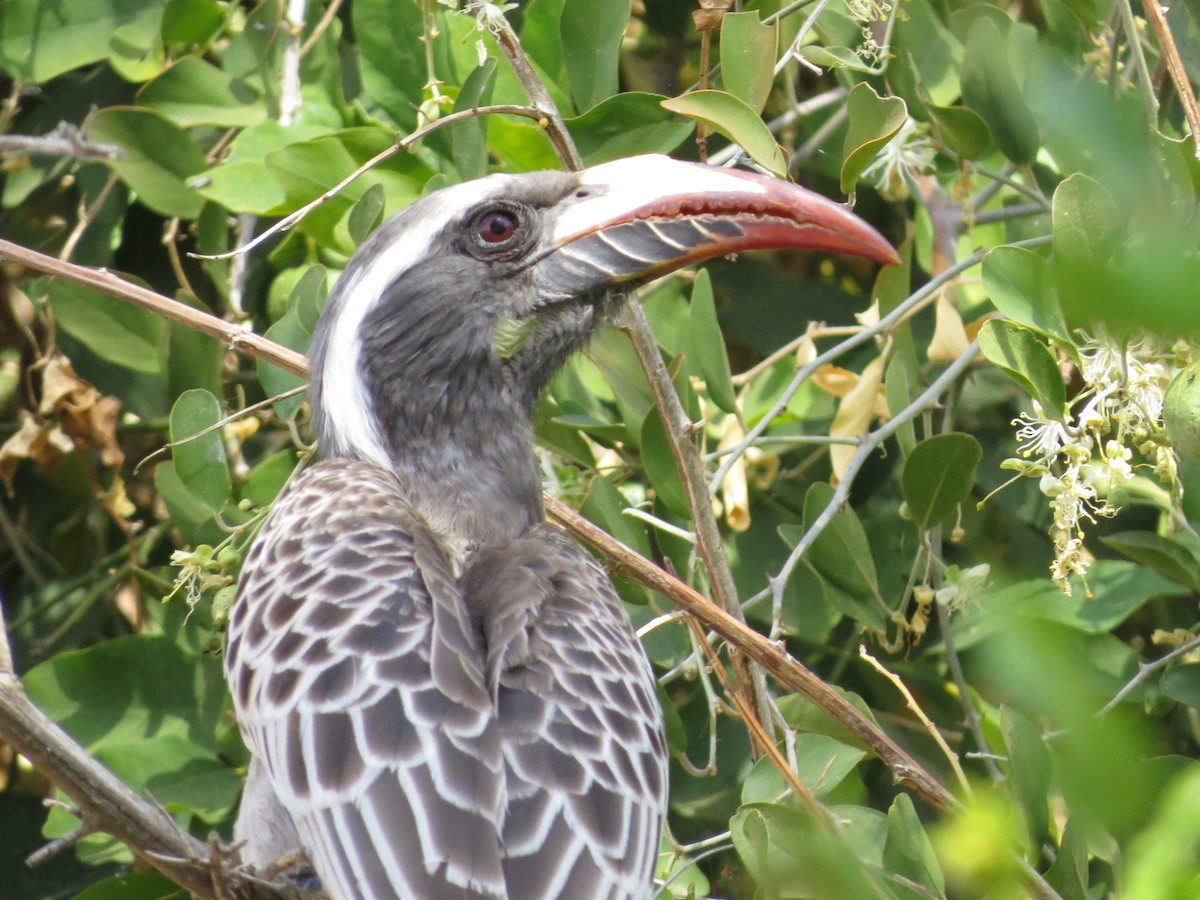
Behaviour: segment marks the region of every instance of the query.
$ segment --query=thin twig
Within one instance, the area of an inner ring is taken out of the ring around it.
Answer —
[[[1182,105],[1185,118],[1193,135],[1194,151],[1196,157],[1200,160],[1200,109],[1187,72],[1175,42],[1162,6],[1157,0],[1143,0],[1143,5],[1149,22],[1157,37],[1163,60],[1170,75]]]
[[[79,127],[66,122],[61,122],[50,132],[43,135],[0,135],[0,155],[15,154],[25,154],[33,156],[55,156],[72,157],[82,161],[104,161],[124,157],[124,152],[119,146],[92,142]]]
[[[866,649],[865,645],[859,645],[859,656],[896,687],[904,698],[907,706],[919,719],[947,759],[964,793],[969,798],[974,794],[957,755],[949,746],[939,730],[923,711],[901,679],[885,667]]]
[[[1149,663],[1139,663],[1137,672],[1118,692],[1108,703],[1097,712],[1098,717],[1110,712],[1137,688],[1156,672],[1164,668],[1179,657],[1183,656],[1200,647],[1200,637],[1196,637],[1161,657]]]

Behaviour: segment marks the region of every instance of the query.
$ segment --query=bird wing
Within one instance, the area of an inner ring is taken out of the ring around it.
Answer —
[[[275,794],[292,819],[327,892],[334,898],[493,898],[506,896],[498,830],[504,803],[504,764],[491,699],[484,685],[482,646],[470,623],[445,552],[403,499],[392,476],[373,464],[340,460],[320,463],[306,471],[279,499],[248,557],[229,627],[226,667],[243,736],[266,769]]]
[[[463,578],[466,601],[483,632],[488,651],[486,680],[496,703],[506,773],[507,805],[502,831],[503,865],[509,898],[644,898],[652,896],[652,879],[666,806],[666,750],[661,712],[653,672],[609,577],[588,553],[555,527],[541,524],[524,537],[473,558]]]

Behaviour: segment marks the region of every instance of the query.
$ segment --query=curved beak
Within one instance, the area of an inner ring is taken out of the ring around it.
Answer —
[[[571,283],[573,293],[608,285],[630,287],[690,263],[737,252],[761,249],[807,249],[854,254],[888,265],[899,263],[895,250],[879,233],[841,205],[797,185],[756,174],[673,160],[665,156],[651,155],[612,161],[581,172],[577,189],[554,208],[548,225],[550,244],[542,265],[550,265],[561,288]]]

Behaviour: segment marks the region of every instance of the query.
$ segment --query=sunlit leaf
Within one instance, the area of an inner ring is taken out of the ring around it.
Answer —
[[[662,100],[662,107],[699,121],[743,148],[751,158],[774,174],[782,177],[786,174],[787,164],[786,156],[759,115],[742,101],[727,92],[710,90],[699,90],[678,97]]]
[[[232,488],[226,454],[220,429],[212,427],[224,416],[219,401],[206,390],[194,389],[182,393],[172,408],[170,419],[170,433],[173,444],[172,456],[177,474],[192,496],[211,510],[219,510],[229,498]]]
[[[846,101],[849,118],[849,124],[843,144],[843,158],[840,187],[844,193],[852,193],[860,175],[876,155],[896,134],[906,121],[907,113],[904,101],[896,97],[880,98],[866,82],[857,85],[851,90]]]
[[[1038,401],[1046,415],[1056,419],[1063,418],[1066,398],[1066,388],[1054,357],[1047,346],[1026,329],[1004,320],[991,320],[986,323],[979,334],[980,349],[989,362],[1005,371],[1032,397]]]
[[[721,76],[724,87],[754,111],[761,112],[769,95],[774,78],[774,67],[777,54],[779,23],[763,24],[757,11],[727,13],[721,20],[720,43]]]

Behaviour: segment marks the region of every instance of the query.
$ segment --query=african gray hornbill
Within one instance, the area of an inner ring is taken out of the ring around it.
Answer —
[[[246,861],[262,866],[302,848],[331,898],[510,898],[649,898],[667,800],[667,753],[653,672],[605,571],[567,535],[545,523],[530,411],[552,375],[639,283],[693,261],[759,247],[821,248],[894,263],[894,251],[876,232],[838,205],[787,182],[648,155],[575,172],[496,175],[433,192],[384,224],[352,258],[327,304],[313,338],[311,396],[320,460],[282,492],[246,560],[228,631],[226,671],[252,762],[236,831]]]

